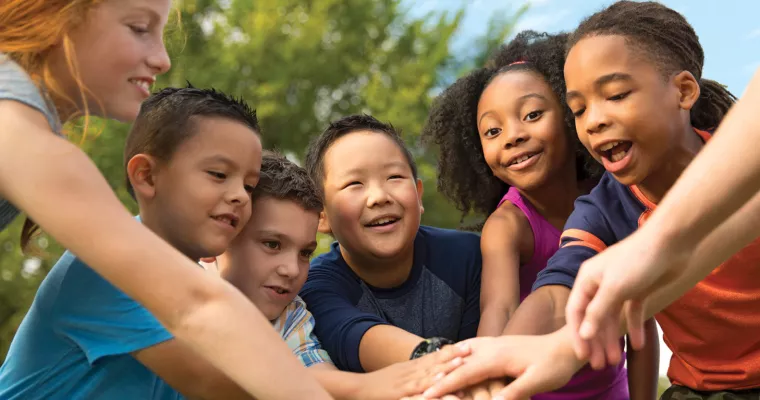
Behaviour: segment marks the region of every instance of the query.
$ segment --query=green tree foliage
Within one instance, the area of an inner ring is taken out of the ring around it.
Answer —
[[[487,53],[504,40],[513,25],[514,13],[493,16],[487,35],[476,39],[470,50],[457,57],[451,51],[451,43],[458,33],[464,11],[432,12],[417,18],[409,17],[400,0],[288,0],[266,1],[234,0],[185,0],[177,3],[180,24],[172,24],[166,38],[174,67],[167,75],[159,78],[156,87],[183,86],[188,81],[198,87],[213,87],[246,99],[258,111],[265,148],[277,148],[300,160],[311,137],[320,132],[331,119],[354,113],[369,113],[399,128],[417,156],[425,186],[423,223],[445,227],[457,227],[460,221],[459,213],[436,193],[434,157],[425,153],[418,143],[418,136],[434,94],[468,68],[481,63]],[[18,241],[22,218],[0,235],[0,360],[4,355],[17,327],[31,303],[37,287],[62,251],[51,239],[41,236],[38,243],[43,255],[31,259],[21,254]],[[122,201],[133,213],[137,206],[124,190],[123,145],[129,126],[92,119],[87,139],[74,133],[72,140],[79,141],[102,171]],[[321,251],[330,242],[323,237]]]

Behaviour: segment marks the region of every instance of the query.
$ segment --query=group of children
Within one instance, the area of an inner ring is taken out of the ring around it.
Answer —
[[[196,264],[182,268],[220,276],[234,286],[263,314],[306,371],[304,383],[313,378],[328,395],[339,399],[394,399],[421,394],[443,376],[462,365],[468,350],[451,344],[478,336],[535,335],[553,332],[564,326],[564,307],[580,263],[637,230],[698,151],[736,99],[720,85],[701,78],[704,55],[694,30],[680,14],[658,3],[620,1],[584,20],[573,34],[522,32],[492,55],[487,64],[458,80],[437,98],[421,136],[439,148],[438,189],[463,211],[487,215],[481,235],[420,225],[423,189],[412,154],[394,127],[367,115],[350,115],[333,122],[308,145],[303,169],[279,154],[262,150],[257,114],[242,101],[208,88],[167,88],[146,98],[135,118],[123,153],[127,187],[139,205],[139,222]],[[172,333],[145,303],[172,295],[172,286],[138,299],[88,265],[99,260],[67,251],[45,278],[0,370],[0,398],[153,398],[253,398],[254,392],[203,351],[210,349]],[[760,302],[760,287],[753,268],[760,258],[756,245],[749,247],[682,298],[657,316],[673,355],[668,375],[673,384],[662,399],[747,399],[760,397],[760,350],[752,334],[760,324],[750,310]],[[627,352],[628,362],[596,370],[587,365],[560,389],[534,399],[654,399],[658,374],[657,327],[649,320],[647,348]],[[63,107],[48,108],[48,98],[29,89],[12,91],[0,85],[0,95],[43,112],[54,132]],[[10,59],[0,63],[0,79],[34,80]],[[318,230],[336,238],[329,251],[312,259]],[[463,387],[459,397],[481,399],[482,386]],[[259,366],[259,353],[245,354],[243,360]]]

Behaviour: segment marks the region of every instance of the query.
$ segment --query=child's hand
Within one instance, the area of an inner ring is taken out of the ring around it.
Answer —
[[[471,347],[471,355],[464,358],[464,364],[449,374],[424,393],[427,399],[438,398],[448,393],[454,393],[459,390],[492,378],[517,377],[514,381],[501,390],[494,399],[526,399],[533,395],[557,389],[565,385],[570,379],[584,364],[576,358],[572,347],[569,329],[566,327],[551,334],[539,336],[520,336],[482,337],[464,341]]]
[[[438,380],[442,379],[445,375],[462,365],[462,358],[470,353],[468,346],[450,345],[444,347],[440,350],[417,359],[391,365],[377,371],[360,375],[361,383],[361,390],[357,395],[357,399],[368,400],[397,400],[401,398],[420,394]]]

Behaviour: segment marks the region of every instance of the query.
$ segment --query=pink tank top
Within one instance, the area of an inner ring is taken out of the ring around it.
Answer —
[[[520,266],[519,276],[520,284],[520,297],[521,303],[531,292],[532,286],[541,270],[545,268],[550,257],[558,250],[561,232],[547,221],[533,206],[524,199],[515,187],[511,187],[500,202],[498,206],[508,201],[523,212],[528,219],[534,238],[534,251],[530,261]],[[629,399],[627,372],[624,366],[624,360],[619,365],[599,371],[595,371],[588,366],[577,372],[566,386],[555,392],[533,396],[533,400],[580,400],[585,399],[608,400],[624,400]]]

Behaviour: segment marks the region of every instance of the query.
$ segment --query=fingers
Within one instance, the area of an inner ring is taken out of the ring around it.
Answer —
[[[579,359],[586,359],[589,355],[590,350],[587,341],[583,340],[579,334],[580,325],[585,316],[586,308],[596,289],[588,286],[589,281],[581,278],[576,284],[570,294],[566,308],[566,322],[572,333],[573,348],[576,354]]]
[[[627,302],[626,301],[625,314],[628,330],[628,334],[631,346],[635,350],[641,350],[645,344],[644,322],[645,320],[643,302],[636,300],[632,300]]]
[[[425,391],[423,395],[427,398],[433,398],[442,396],[445,394],[454,392],[461,389],[466,388],[489,378],[489,367],[483,363],[469,362],[465,362],[464,364],[447,375]]]
[[[606,364],[606,357],[605,355],[604,344],[601,337],[595,337],[588,341],[590,346],[589,363],[593,369],[598,370],[603,368]]]
[[[615,365],[619,364],[622,358],[622,350],[620,342],[620,332],[616,322],[619,320],[616,318],[608,317],[604,325],[603,336],[605,344],[605,349],[607,365]]]
[[[496,379],[498,380],[493,380],[488,383],[488,390],[491,397],[496,396],[506,385],[506,383],[504,379]]]
[[[536,394],[550,391],[556,388],[552,387],[550,376],[545,376],[548,370],[544,368],[542,372],[537,372],[540,368],[530,367],[520,376],[499,392],[496,396],[492,397],[493,400],[529,400],[531,396]]]
[[[586,309],[584,321],[581,324],[579,333],[582,338],[588,340],[596,335],[606,316],[612,315],[619,316],[622,308],[622,301],[617,299],[624,295],[618,285],[613,281],[609,281],[610,283],[600,286],[594,296],[590,301]]]
[[[491,396],[488,387],[488,383],[482,383],[477,385],[469,390],[469,397],[473,400],[490,400]]]

